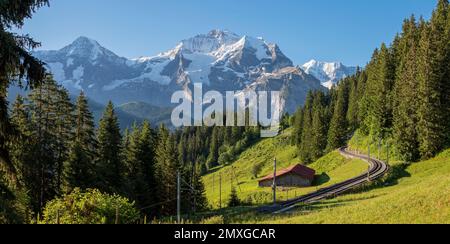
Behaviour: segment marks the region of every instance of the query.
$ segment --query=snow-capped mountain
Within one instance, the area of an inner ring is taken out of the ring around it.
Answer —
[[[304,103],[308,90],[324,89],[321,85],[319,80],[308,74],[299,67],[295,67],[290,59],[284,55],[277,45],[267,43],[264,39],[238,35],[228,31],[214,30],[208,33],[200,35],[181,41],[175,48],[151,57],[143,57],[135,59],[128,59],[120,57],[103,47],[97,41],[84,37],[80,37],[71,44],[57,51],[36,51],[35,56],[47,63],[48,69],[54,74],[54,78],[73,93],[77,93],[82,89],[91,98],[101,103],[105,103],[110,100],[118,104],[139,101],[162,107],[170,106],[170,98],[174,91],[183,90],[188,94],[192,87],[193,83],[203,83],[204,90],[231,91],[242,91],[247,89],[283,91],[285,110],[291,113],[300,105]]]
[[[94,40],[84,37],[80,37],[71,44],[57,51],[38,51],[33,54],[47,64],[47,67],[57,81],[64,85],[69,91],[78,93],[81,89],[87,91],[100,89],[102,85],[119,78],[126,78],[138,75],[140,73],[128,65],[130,61],[117,55],[101,46]]]
[[[321,81],[322,85],[330,89],[332,86],[337,84],[341,80],[356,73],[357,69],[356,67],[348,67],[339,62],[320,62],[315,60],[311,60],[302,66],[306,73],[312,75]]]

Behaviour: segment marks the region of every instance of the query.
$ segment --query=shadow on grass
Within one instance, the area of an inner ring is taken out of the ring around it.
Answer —
[[[411,165],[410,163],[402,163],[391,167],[387,175],[382,178],[372,182],[369,182],[361,186],[347,192],[346,191],[346,195],[351,194],[355,194],[362,193],[386,187],[391,187],[399,184],[399,181],[404,178],[408,178],[412,176],[411,175],[407,170]]]
[[[320,186],[324,184],[329,182],[331,179],[331,178],[328,174],[324,173],[320,174],[322,175],[317,175],[314,180],[313,185],[314,186]]]
[[[219,165],[209,170],[203,175],[202,175],[203,177],[206,176],[213,174],[217,172],[225,167],[224,165]]]
[[[360,201],[368,200],[376,198],[376,196],[372,196],[370,197],[364,197],[352,199],[340,200],[331,200],[323,202],[319,202],[310,204],[301,204],[295,207],[293,210],[306,213],[323,210],[324,209],[330,209],[345,206],[355,202]]]

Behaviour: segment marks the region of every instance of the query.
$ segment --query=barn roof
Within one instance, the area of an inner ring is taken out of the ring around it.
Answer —
[[[310,180],[314,180],[315,172],[316,174],[315,170],[312,169],[300,164],[298,164],[282,170],[281,170],[276,173],[276,177],[280,177],[287,174],[291,174],[290,173],[298,175],[306,179]],[[261,179],[260,182],[269,180],[273,180],[273,174],[271,174]]]

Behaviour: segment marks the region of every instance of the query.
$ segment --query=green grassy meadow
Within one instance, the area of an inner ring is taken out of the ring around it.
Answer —
[[[278,215],[261,214],[256,211],[257,206],[250,207],[228,208],[213,212],[211,219],[202,220],[206,223],[212,222],[256,224],[319,224],[368,223],[372,224],[381,223],[399,224],[426,223],[450,223],[450,149],[429,160],[412,164],[401,163],[391,151],[391,163],[393,170],[383,183],[365,187],[343,196],[314,204],[297,206],[292,212]],[[276,154],[280,167],[286,167],[295,163],[299,163],[295,152],[295,147],[290,146],[288,138],[290,130],[276,138],[263,140],[246,151],[241,156],[233,165],[218,169],[214,172],[204,177],[204,181],[207,188],[207,196],[211,204],[216,208],[218,207],[218,191],[213,191],[212,185],[212,177],[216,178],[220,172],[224,175],[223,190],[224,203],[227,200],[231,186],[230,180],[227,176],[233,167],[238,180],[234,185],[238,190],[239,197],[244,200],[251,198],[258,200],[253,204],[258,205],[271,202],[271,189],[261,189],[257,187],[257,179],[252,178],[251,169],[254,163],[263,163],[264,166],[260,177],[268,174],[272,171],[273,158]],[[296,195],[302,195],[315,190],[350,178],[367,171],[367,164],[360,160],[347,160],[336,152],[332,152],[309,166],[317,170],[317,174],[321,175],[316,181],[317,186],[295,190],[291,189],[289,199]],[[363,148],[368,146],[369,139],[363,137],[356,141],[354,137],[349,143],[355,149],[366,152]],[[279,191],[279,200],[286,200],[288,193]],[[373,156],[377,156],[377,146],[372,145]],[[379,154],[387,156],[387,150],[383,149]]]
[[[280,136],[263,140],[251,147],[241,154],[238,160],[227,166],[215,169],[203,178],[206,189],[206,194],[209,202],[213,209],[219,208],[220,202],[220,177],[222,177],[222,207],[226,206],[232,187],[236,188],[238,195],[241,200],[254,205],[260,205],[272,202],[272,192],[271,188],[258,188],[258,179],[273,173],[273,161],[276,156],[278,169],[282,169],[301,162],[297,157],[295,145],[291,147],[289,137],[292,130],[288,130]],[[316,162],[307,166],[316,170],[317,178],[313,187],[301,188],[279,189],[278,196],[278,201],[286,200],[315,191],[320,188],[335,184],[361,174],[367,170],[367,163],[361,160],[351,159],[346,159],[337,152],[332,152]],[[255,164],[260,164],[262,169],[256,179],[251,171]]]

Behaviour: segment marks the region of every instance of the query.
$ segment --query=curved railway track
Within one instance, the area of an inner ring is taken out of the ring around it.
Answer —
[[[320,201],[326,199],[333,198],[346,192],[369,181],[376,180],[384,176],[389,170],[389,166],[384,162],[380,160],[373,158],[369,159],[367,155],[362,155],[353,153],[348,151],[346,146],[338,151],[344,156],[350,158],[358,158],[364,160],[368,162],[370,167],[367,173],[340,183],[334,185],[329,187],[324,188],[312,193],[302,196],[298,198],[281,203],[280,205],[274,208],[271,208],[270,212],[275,213],[282,213],[287,212],[293,209],[297,204],[302,203],[312,203]]]

